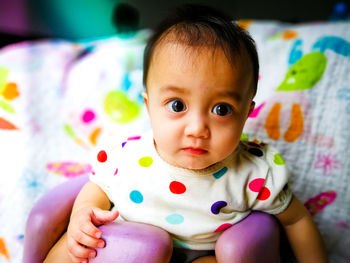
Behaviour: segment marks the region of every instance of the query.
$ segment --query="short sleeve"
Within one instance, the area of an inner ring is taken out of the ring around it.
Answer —
[[[252,205],[252,210],[257,210],[272,214],[278,214],[284,211],[288,206],[292,198],[292,193],[289,180],[291,176],[291,173],[282,157],[275,148],[269,145],[264,145],[261,149],[264,153],[264,160],[267,165],[266,174],[260,176],[262,177],[252,179],[248,184],[248,189],[250,198],[255,198],[255,200],[249,200]]]
[[[90,175],[90,181],[96,184],[106,193],[111,201],[111,189],[112,181],[115,176],[118,172],[118,170],[115,165],[115,160],[117,157],[119,151],[119,147],[97,147],[92,155],[92,167],[93,165],[92,171]]]

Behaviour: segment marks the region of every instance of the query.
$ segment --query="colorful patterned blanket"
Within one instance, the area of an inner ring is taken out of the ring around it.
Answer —
[[[35,202],[46,192],[56,185],[71,178],[90,173],[91,169],[89,162],[91,150],[105,138],[112,136],[120,138],[131,138],[150,128],[141,95],[142,89],[142,53],[149,32],[143,30],[133,38],[125,40],[114,37],[74,43],[60,40],[47,40],[17,43],[0,49],[0,258],[0,262],[21,262],[26,219]],[[242,139],[271,143],[278,148],[294,172],[292,186],[296,194],[305,204],[317,223],[325,240],[332,262],[350,262],[350,193],[348,189],[350,182],[350,23],[346,22],[291,25],[276,22],[240,21],[240,25],[250,31],[257,43],[261,64],[261,69],[255,110],[247,121]]]

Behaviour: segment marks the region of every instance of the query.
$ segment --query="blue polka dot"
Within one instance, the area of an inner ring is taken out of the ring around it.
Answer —
[[[183,223],[184,219],[184,217],[182,215],[178,214],[173,214],[171,215],[170,215],[166,217],[166,221],[171,224],[175,225]]]
[[[218,171],[213,174],[213,176],[217,179],[221,178],[227,171],[228,169],[226,166],[224,167]]]
[[[133,200],[133,202],[138,204],[143,202],[143,195],[141,194],[142,193],[136,190],[133,190],[130,194],[130,198],[132,202]]]

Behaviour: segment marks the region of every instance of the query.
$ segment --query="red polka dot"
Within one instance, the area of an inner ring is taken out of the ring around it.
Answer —
[[[268,188],[264,187],[263,187],[259,193],[257,197],[258,200],[267,200],[270,196],[270,190]]]
[[[97,156],[97,160],[100,162],[104,162],[107,161],[107,155],[105,151],[103,150],[99,152]]]
[[[174,182],[171,182],[169,187],[171,192],[175,194],[183,194],[186,190],[186,186],[180,182],[176,181],[172,181]]]
[[[213,232],[219,232],[225,230],[233,225],[229,223],[226,223],[221,225]]]
[[[254,180],[250,182],[248,186],[251,191],[256,192],[260,192],[260,191],[262,188],[264,184],[265,180],[266,179],[260,178],[256,179],[254,179]]]

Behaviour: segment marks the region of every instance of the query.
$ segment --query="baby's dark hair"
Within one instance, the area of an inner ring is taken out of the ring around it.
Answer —
[[[231,64],[234,65],[234,59],[239,55],[246,50],[250,58],[253,70],[254,85],[253,86],[253,96],[256,92],[259,72],[259,63],[258,56],[254,41],[251,37],[248,32],[239,27],[230,16],[222,12],[211,7],[200,5],[186,4],[178,8],[175,12],[160,23],[149,40],[144,51],[143,72],[143,83],[146,87],[148,71],[150,67],[150,63],[155,49],[160,42],[172,34],[175,34],[170,40],[193,47],[211,47],[215,50],[218,47],[222,49]]]

